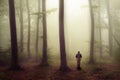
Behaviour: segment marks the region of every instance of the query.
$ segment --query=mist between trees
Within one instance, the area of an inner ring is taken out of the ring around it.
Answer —
[[[77,64],[73,62],[75,61],[75,54],[80,50],[83,56],[83,62],[88,62],[93,63],[99,61],[103,61],[101,62],[107,61],[110,59],[114,59],[114,60],[119,62],[120,60],[120,41],[119,36],[120,28],[120,11],[119,0],[65,0],[59,0],[49,0],[45,0],[45,2],[41,0],[14,0],[15,9],[15,15],[11,12],[11,15],[8,12],[14,9],[9,7],[9,2],[6,0],[0,0],[0,62],[1,66],[3,64],[10,63],[11,58],[12,48],[11,43],[12,37],[9,33],[14,34],[13,39],[15,35],[16,34],[17,43],[16,48],[17,48],[16,53],[18,53],[19,60],[20,62],[24,61],[28,59],[33,59],[41,62],[41,65],[47,65],[54,63],[59,63],[63,64],[65,63],[61,63],[63,58],[66,63],[70,63]],[[14,17],[15,16],[15,18],[16,24],[15,22],[16,33],[11,32],[12,29],[13,31],[13,26],[10,27],[13,23],[9,23],[9,21],[10,15],[12,21]],[[13,44],[15,44],[14,42],[13,40]]]

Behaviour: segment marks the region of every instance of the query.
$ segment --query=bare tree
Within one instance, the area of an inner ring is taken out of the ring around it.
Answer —
[[[30,22],[31,22],[30,17],[30,13],[29,4],[28,0],[26,0],[27,9],[28,17],[28,41],[27,45],[28,57],[31,58],[30,49],[30,35],[31,37],[30,31],[31,27]]]
[[[98,13],[99,19],[98,23],[99,21],[99,30],[100,42],[100,58],[103,58],[103,54],[102,43],[102,36],[101,23],[101,1],[99,0],[98,4],[99,2],[99,12]]]
[[[43,46],[42,57],[41,66],[48,66],[49,64],[48,63],[47,50],[47,29],[46,16],[46,0],[42,0],[42,7],[43,19],[42,17],[43,21]]]
[[[16,70],[20,69],[20,67],[18,63],[18,52],[17,39],[16,25],[15,14],[15,9],[14,4],[14,0],[9,0],[9,12],[10,26],[11,40],[11,45],[12,53],[11,64],[11,68],[9,69]]]
[[[60,46],[60,58],[61,56],[60,61],[61,59],[60,66],[60,70],[63,71],[68,71],[69,69],[67,65],[66,55],[65,42],[64,28],[64,0],[59,0],[59,32]]]
[[[112,32],[112,26],[111,21],[110,8],[110,1],[108,0],[106,0],[107,8],[108,21],[109,31],[109,54],[112,55],[113,49],[112,48],[113,44],[111,43],[113,43]]]
[[[39,37],[39,19],[40,15],[38,14],[37,16],[37,20],[36,33],[36,42],[35,47],[36,45],[35,49],[36,47],[36,60],[38,57],[37,58],[38,54],[38,49]],[[40,0],[38,0],[38,12],[39,14],[40,12]]]
[[[90,13],[91,19],[91,35],[90,48],[90,58],[89,63],[94,63],[94,18],[93,11],[92,2],[93,1],[89,0]]]
[[[23,33],[23,2],[22,4],[23,0],[19,0],[20,2],[20,52],[23,52],[23,36],[24,38]]]

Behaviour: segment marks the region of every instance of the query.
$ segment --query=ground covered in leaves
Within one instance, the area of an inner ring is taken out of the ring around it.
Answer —
[[[95,65],[87,64],[82,64],[82,70],[78,71],[76,70],[75,65],[71,66],[70,68],[71,70],[67,72],[62,72],[58,70],[59,68],[59,66],[52,66],[46,67],[42,67],[38,65],[40,63],[23,63],[22,66],[25,69],[18,71],[14,71],[6,70],[6,68],[4,67],[0,67],[0,80],[120,80],[120,69],[118,65],[111,63],[101,64],[103,63],[99,64],[93,64]]]

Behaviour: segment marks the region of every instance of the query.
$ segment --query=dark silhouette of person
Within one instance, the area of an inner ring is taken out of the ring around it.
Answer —
[[[77,70],[81,70],[81,69],[80,65],[82,56],[79,50],[77,54],[76,53],[77,65]]]

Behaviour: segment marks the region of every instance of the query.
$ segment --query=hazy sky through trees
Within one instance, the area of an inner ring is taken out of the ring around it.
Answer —
[[[88,0],[65,0],[65,17],[64,15],[65,23],[65,32],[66,44],[67,56],[69,56],[69,54],[73,56],[79,50],[82,52],[83,56],[87,54],[89,55],[89,50],[90,44],[89,46],[90,40],[90,28],[91,30],[90,23],[90,14],[88,4]],[[47,14],[47,29],[48,39],[47,37],[48,43],[48,48],[50,52],[51,53],[60,55],[59,54],[59,0],[46,0],[47,10],[49,10],[55,8],[57,9],[53,12],[49,14]],[[1,47],[6,49],[9,47],[10,47],[10,34],[9,22],[8,5],[5,4],[8,4],[7,0],[1,0],[0,0],[1,6],[0,7],[0,11],[2,12],[3,11],[3,14],[1,13],[2,16],[0,16],[0,37],[1,37],[0,41],[0,45]],[[39,0],[29,0],[30,9],[31,25],[31,50],[34,52],[32,52],[34,55],[35,46],[35,42],[36,24],[36,20],[37,16],[35,15],[31,15],[36,12],[37,12],[37,6],[38,8],[37,1]],[[26,48],[27,38],[27,20],[28,22],[27,15],[26,4],[25,0],[23,0],[23,14],[24,18],[23,22],[24,28],[24,48]],[[102,4],[101,8],[101,12],[102,16],[101,15],[102,21],[102,26],[105,26],[106,23],[106,26],[108,22],[107,17],[106,5],[105,0],[100,0]],[[20,39],[20,31],[19,14],[19,8],[18,3],[19,5],[19,0],[15,0],[16,14],[17,31],[18,43]],[[120,13],[119,8],[120,10],[119,2],[120,4],[120,1],[118,0],[110,0],[110,10],[112,15],[115,15],[115,10]],[[103,43],[107,45],[108,43],[108,30],[106,29],[102,29],[102,37]],[[41,38],[42,35],[42,23],[40,19],[40,27],[39,34]],[[39,52],[41,52],[42,38],[39,39]],[[1,2],[5,1],[2,4]],[[2,10],[7,10],[5,11]],[[117,13],[116,14],[118,17]],[[116,19],[118,19],[117,17]],[[96,19],[97,21],[97,18]]]
[[[70,54],[74,54],[75,56],[75,54],[79,49],[84,55],[87,51],[88,53],[89,47],[90,31],[90,21],[89,8],[84,6],[88,6],[88,1],[86,0],[82,1],[78,0],[65,0],[65,32],[66,44],[66,48],[68,55]],[[57,10],[57,11],[52,13],[53,14],[48,15],[47,19],[48,21],[48,43],[50,48],[51,46],[52,51],[58,52],[59,51],[58,44],[59,46],[58,41],[59,41],[58,37],[59,39],[58,29],[58,9]],[[47,7],[48,9],[53,8],[58,8],[58,1],[59,0],[53,0],[53,2],[50,0],[48,0],[47,5],[48,3]]]

